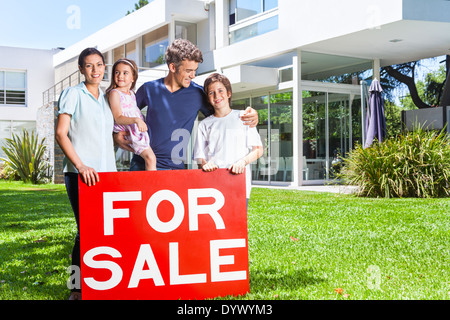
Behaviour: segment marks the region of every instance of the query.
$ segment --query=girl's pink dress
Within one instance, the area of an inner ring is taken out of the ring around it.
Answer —
[[[130,146],[134,151],[135,154],[139,155],[146,149],[150,148],[149,141],[149,137],[148,132],[140,132],[138,128],[137,124],[128,125],[124,125],[114,124],[114,132],[118,132],[125,131],[129,133]],[[143,116],[140,110],[137,106],[135,96],[132,90],[130,95],[129,95],[120,91],[121,90],[114,89],[114,91],[118,92],[120,97],[120,103],[122,110],[122,115],[128,117],[136,117],[140,118],[145,121]]]

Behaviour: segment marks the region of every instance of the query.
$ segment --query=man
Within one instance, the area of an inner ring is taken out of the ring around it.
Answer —
[[[182,39],[177,39],[168,48],[166,54],[166,61],[169,68],[169,74],[164,78],[148,82],[141,86],[136,94],[136,102],[140,109],[148,106],[146,119],[150,140],[150,144],[156,156],[158,170],[185,169],[186,152],[193,126],[200,110],[206,117],[212,114],[202,87],[191,81],[195,78],[199,63],[203,62],[202,52],[188,40]],[[245,116],[242,117],[243,121],[255,128],[258,122],[258,114],[254,109],[248,108]],[[145,161],[140,157],[134,154],[130,167],[130,171],[145,171]],[[125,138],[126,134],[122,132],[115,135],[115,142],[123,149],[131,151]]]

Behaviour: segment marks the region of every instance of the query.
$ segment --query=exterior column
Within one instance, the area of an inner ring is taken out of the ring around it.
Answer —
[[[229,8],[227,0],[215,0],[215,16],[216,26],[215,30],[216,34],[216,44],[215,48],[218,49],[228,46],[229,42],[228,32],[229,28]]]
[[[301,50],[297,49],[293,58],[293,160],[293,186],[303,186],[303,142],[302,101],[301,69]]]
[[[377,78],[380,82],[380,59],[374,59],[373,62],[373,79]]]

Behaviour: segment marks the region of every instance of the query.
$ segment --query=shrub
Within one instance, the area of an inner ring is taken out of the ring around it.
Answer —
[[[36,184],[44,182],[48,179],[48,174],[50,167],[48,163],[44,158],[46,147],[42,144],[45,140],[43,138],[39,144],[38,139],[34,132],[30,134],[25,130],[23,130],[22,138],[14,133],[12,139],[6,139],[6,146],[2,147],[2,148],[8,158],[1,158],[5,162],[5,166],[10,168],[15,171],[16,174],[19,175],[21,180],[27,183],[31,183]]]
[[[3,163],[1,164],[0,165],[0,180],[19,181],[21,180],[19,176],[15,170],[10,167],[7,163]]]
[[[344,165],[339,176],[345,183],[359,186],[358,195],[376,197],[418,197],[422,198],[437,197],[445,197],[450,195],[450,138],[445,132],[427,131],[417,126],[413,131],[403,133],[396,138],[388,139],[382,143],[374,142],[370,148],[364,148],[359,144],[344,160]]]

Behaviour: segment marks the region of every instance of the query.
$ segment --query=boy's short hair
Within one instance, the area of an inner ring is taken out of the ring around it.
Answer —
[[[221,82],[229,93],[231,94],[229,99],[230,105],[231,103],[232,88],[230,80],[224,75],[218,73],[214,73],[207,77],[204,83],[204,91],[207,97],[208,95],[208,89],[210,85],[216,82]]]
[[[168,48],[165,56],[166,62],[168,66],[172,63],[174,63],[177,70],[181,63],[181,62],[185,60],[192,61],[199,63],[203,63],[203,58],[201,50],[197,48],[194,44],[189,41],[185,39],[176,39]]]

